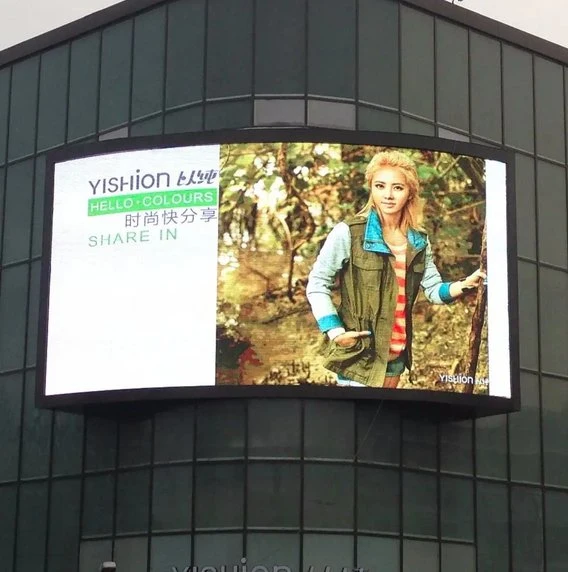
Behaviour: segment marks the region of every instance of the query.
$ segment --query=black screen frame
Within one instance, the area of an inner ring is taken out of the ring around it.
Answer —
[[[251,128],[239,130],[223,130],[206,132],[118,139],[67,146],[51,152],[47,155],[39,320],[37,363],[36,404],[43,408],[80,408],[112,403],[193,399],[242,398],[301,398],[367,400],[385,400],[419,404],[438,404],[449,410],[461,411],[460,416],[474,417],[520,410],[518,315],[518,291],[514,180],[514,155],[512,151],[459,141],[418,135],[316,128]],[[116,152],[197,145],[264,142],[326,142],[422,149],[474,156],[505,163],[507,180],[506,200],[508,255],[509,334],[511,398],[450,392],[404,389],[334,387],[309,385],[291,386],[210,386],[172,387],[102,391],[55,395],[46,395],[46,373],[49,303],[55,164],[65,161]]]

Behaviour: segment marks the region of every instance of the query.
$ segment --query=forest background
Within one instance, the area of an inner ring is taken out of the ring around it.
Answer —
[[[385,148],[373,146],[317,143],[248,143],[221,145],[217,336],[217,384],[300,384],[335,385],[335,375],[321,367],[319,353],[321,338],[305,296],[308,274],[326,237],[334,225],[355,215],[369,198],[363,174],[373,154]],[[444,280],[453,281],[466,276],[480,266],[485,222],[485,176],[483,159],[428,150],[400,149],[415,161],[421,185],[420,196],[425,204],[423,225],[429,236],[436,264]],[[421,293],[414,307],[413,371],[403,376],[399,388],[488,393],[487,385],[471,387],[441,381],[440,375],[462,373],[471,368],[471,343],[472,321],[477,322],[479,350],[473,365],[477,377],[488,377],[487,330],[484,305],[479,295],[470,295],[450,305],[431,305]]]

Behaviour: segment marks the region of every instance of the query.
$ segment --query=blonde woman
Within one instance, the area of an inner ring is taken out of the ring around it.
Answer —
[[[400,151],[390,150],[377,153],[367,166],[365,177],[370,192],[367,204],[351,221],[338,223],[330,233],[309,275],[307,296],[320,329],[326,335],[327,341],[323,366],[338,374],[338,384],[396,388],[405,368],[410,369],[412,361],[412,308],[421,287],[428,301],[437,304],[450,303],[478,285],[486,276],[479,270],[457,282],[444,282],[435,266],[428,237],[421,227],[422,206],[419,196],[419,182],[415,163]],[[331,290],[338,275],[340,280],[341,301],[337,309],[332,302]]]

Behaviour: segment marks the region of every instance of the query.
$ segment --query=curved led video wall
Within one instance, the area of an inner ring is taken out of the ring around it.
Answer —
[[[505,411],[518,407],[518,371],[515,251],[511,157],[502,151],[440,139],[364,132],[292,129],[239,131],[115,141],[64,149],[49,156],[44,240],[38,398],[46,406],[112,401],[184,397],[289,396],[390,399],[452,403]]]

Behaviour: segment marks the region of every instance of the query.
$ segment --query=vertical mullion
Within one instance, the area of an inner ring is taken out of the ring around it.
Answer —
[[[433,62],[434,66],[433,81],[433,95],[434,103],[433,116],[435,132],[434,130],[435,136],[438,136],[438,96],[437,92],[438,82],[437,83],[438,65],[437,51],[438,49],[437,42],[437,38],[438,18],[434,15],[432,16],[433,22]]]
[[[206,121],[207,107],[206,103],[207,99],[207,78],[208,74],[207,72],[208,68],[207,64],[209,29],[209,0],[204,0],[204,28],[203,51],[203,75],[202,98],[202,103],[201,126],[203,132],[206,128]]]
[[[397,2],[398,26],[397,40],[398,46],[398,116],[398,130],[400,134],[402,131],[402,21],[401,23],[402,17],[401,3]],[[402,565],[402,548],[401,549],[401,567]],[[402,442],[402,433],[400,436]],[[402,545],[402,538],[400,544]],[[401,461],[402,463],[402,456]]]
[[[29,314],[31,294],[31,261],[33,237],[34,211],[36,192],[38,133],[40,100],[41,92],[41,74],[43,62],[43,54],[39,58],[35,126],[34,149],[34,170],[32,178],[32,185],[31,208],[30,216],[31,222],[30,240],[28,254],[28,269],[27,286],[26,319],[24,347],[24,368],[27,363],[28,337],[29,331]],[[47,504],[45,520],[44,559],[44,571],[48,572],[48,553],[50,534],[51,499],[52,495],[53,457],[53,452],[54,448],[53,444],[54,436],[55,414],[53,410],[50,411],[50,434],[48,468]],[[67,86],[69,83],[70,69],[68,67],[68,73]],[[65,123],[67,120],[67,106],[65,117]],[[70,50],[68,43],[68,62]],[[34,379],[37,369],[37,363],[34,373]],[[24,387],[25,385],[25,373],[24,375]]]
[[[3,252],[6,215],[6,206],[8,162],[8,151],[10,132],[10,119],[12,103],[13,71],[13,67],[11,67],[9,76],[8,87],[8,97],[6,131],[5,137],[6,143],[3,180],[4,178],[4,193],[2,203],[2,210],[1,214],[3,219],[0,231],[0,288],[2,283],[3,272],[1,271],[3,262]],[[18,538],[18,528],[20,497],[20,482],[22,459],[22,444],[24,401],[25,396],[24,392],[25,384],[24,373],[23,371],[21,377],[22,381],[19,423],[19,431],[18,442],[19,440],[18,455],[16,493],[14,516],[14,532],[12,554],[13,568],[16,569],[16,565]]]
[[[301,399],[300,415],[300,436],[301,440],[300,461],[300,517],[299,530],[300,534],[299,555],[299,569],[303,571],[304,567],[303,559],[304,557],[304,524],[305,512],[304,508],[305,496],[305,414],[306,416],[305,400]]]
[[[534,52],[531,56],[533,110],[533,151],[535,168],[534,173],[535,179],[534,183],[535,193],[535,235],[536,245],[535,249],[536,257],[536,286],[537,308],[537,358],[538,368],[540,431],[541,435],[541,462],[540,473],[541,477],[540,490],[540,495],[542,516],[541,523],[542,528],[541,532],[542,536],[542,560],[543,570],[546,570],[546,546],[545,523],[546,518],[544,496],[545,489],[544,488],[545,477],[544,466],[544,456],[542,422],[543,415],[542,408],[542,389],[543,385],[542,374],[542,357],[541,324],[540,310],[541,306],[540,293],[540,265],[541,267],[539,240],[539,209],[538,196],[539,192],[538,181],[539,165],[537,143],[536,75],[535,72],[535,55]]]
[[[399,474],[399,559],[400,571],[402,572],[404,568],[404,499],[404,463],[403,459],[404,449],[404,437],[403,439],[404,425],[402,416],[399,410],[398,418],[399,440],[399,462],[398,466]],[[398,117],[402,117],[401,112]],[[399,94],[399,103],[401,102]]]
[[[439,572],[444,572],[442,569],[442,512],[441,493],[442,495],[441,486],[441,444],[440,446],[441,441],[440,420],[438,419],[436,423],[436,489],[437,497],[436,501],[437,511],[437,526],[438,548],[438,566]]]
[[[440,430],[439,419],[436,423],[436,489],[437,497],[436,501],[437,513],[436,517],[438,549],[438,571],[442,572],[442,565],[441,514],[441,485],[440,468],[441,464],[440,455]],[[438,114],[438,46],[437,44],[438,18],[433,14],[433,47],[433,105],[434,135],[439,137]]]
[[[166,104],[167,92],[168,71],[169,37],[170,4],[171,3],[166,3],[165,7],[164,22],[165,29],[164,38],[164,55],[163,74],[162,97],[162,106],[161,129],[162,136],[165,132],[167,102]]]
[[[479,543],[477,527],[478,527],[478,488],[477,465],[477,450],[476,427],[476,421],[475,417],[472,421],[472,434],[471,438],[472,444],[472,465],[473,491],[474,499],[473,497],[474,527],[474,540],[475,562],[475,570],[479,571]]]
[[[354,51],[355,66],[354,75],[354,81],[355,83],[354,88],[355,110],[355,120],[354,129],[358,131],[359,125],[359,60],[359,37],[360,39],[359,28],[360,0],[355,0],[355,28]],[[355,420],[358,418],[355,415]],[[355,441],[355,446],[358,444]]]
[[[111,470],[114,477],[113,490],[113,499],[112,532],[111,546],[112,548],[113,559],[116,560],[116,546],[117,518],[118,496],[118,484],[119,474],[118,470],[119,466],[120,444],[120,427],[118,422],[114,420],[115,432],[116,430],[115,447],[115,457],[114,468]]]
[[[509,572],[514,572],[513,567],[512,523],[512,493],[510,479],[510,465],[508,457],[507,459],[507,499],[508,521],[508,550]],[[505,119],[506,113],[505,104],[504,65],[504,47],[503,42],[500,42],[500,58],[501,62],[500,69],[501,91],[501,107],[502,111],[501,116],[502,147],[506,149],[505,138],[505,133],[506,123]],[[507,451],[507,458],[509,455],[509,448],[508,441],[509,437],[508,426],[508,419],[506,425]],[[536,164],[535,166],[535,190],[536,188]],[[538,276],[537,281],[538,284]]]
[[[10,69],[8,84],[8,97],[7,108],[5,141],[6,141],[5,149],[3,181],[4,185],[4,194],[2,198],[2,210],[1,208],[2,224],[0,227],[0,269],[2,268],[3,260],[4,232],[5,234],[6,206],[7,186],[8,176],[7,178],[8,168],[8,151],[10,132],[10,119],[12,103],[13,66]],[[2,281],[2,273],[0,270],[0,286]]]
[[[256,66],[257,30],[257,0],[252,0],[252,16],[251,33],[252,37],[251,44],[251,81],[250,92],[251,96],[250,121],[250,126],[255,126],[255,109],[256,91],[255,87],[256,75]],[[246,410],[248,415],[248,401],[247,403]],[[246,450],[246,443],[245,448]]]
[[[358,430],[359,422],[358,424],[360,409],[359,402],[353,400],[354,414],[353,418],[354,428],[354,445],[353,449],[355,453],[352,461],[354,476],[353,499],[353,562],[354,570],[356,570],[358,565],[358,511],[359,471],[358,448],[359,431]],[[358,102],[358,97],[356,91],[356,102]],[[356,118],[355,128],[357,129],[357,120]],[[359,37],[357,33],[355,37]],[[357,77],[357,70],[356,72],[356,79]],[[358,105],[356,105],[357,110]]]
[[[195,527],[196,519],[196,478],[197,468],[198,420],[198,408],[196,402],[193,405],[193,443],[192,464],[191,505],[191,521],[190,525],[191,531],[190,543],[191,547],[191,566],[195,566],[195,533],[196,525]]]
[[[247,558],[248,515],[248,490],[249,456],[249,414],[250,400],[245,401],[244,414],[244,449],[243,488],[243,519],[242,526],[243,530],[242,539],[242,555]]]
[[[472,434],[471,433],[472,458],[472,463],[473,511],[473,532],[474,554],[474,569],[478,571],[478,534],[477,529],[478,525],[477,502],[477,477],[476,454],[476,427],[475,418],[471,420]],[[468,84],[467,90],[468,96],[468,138],[471,143],[472,137],[472,64],[471,41],[471,31],[468,27],[467,32],[467,62],[468,68],[467,72]]]
[[[132,102],[134,90],[133,91],[134,68],[135,49],[136,29],[136,22],[137,16],[132,16],[130,22],[131,20],[131,31],[130,54],[129,79],[128,113],[127,126],[127,133],[130,138],[130,132],[132,121],[132,116],[133,102]]]
[[[95,135],[98,141],[100,131],[100,121],[101,99],[102,67],[103,45],[104,39],[103,35],[103,31],[101,30],[98,35],[99,40],[97,80],[98,85],[96,103],[96,112],[95,131]]]
[[[153,501],[154,472],[155,458],[155,414],[153,413],[150,420],[151,425],[150,436],[150,466],[148,498],[148,505],[149,509],[148,512],[147,535],[147,572],[151,572],[151,558],[152,536],[152,523]]]
[[[67,51],[67,73],[66,96],[66,106],[64,124],[64,140],[66,144],[68,141],[69,116],[70,100],[71,79],[72,47],[72,41],[69,41]]]
[[[25,419],[26,387],[26,370],[29,324],[30,291],[31,277],[31,265],[30,261],[32,246],[33,232],[30,232],[28,248],[27,275],[27,288],[26,307],[25,311],[26,321],[24,331],[24,345],[22,371],[22,401],[20,423],[20,435],[18,473],[18,502],[20,496],[22,472],[24,423]],[[34,170],[31,183],[32,187],[32,191],[30,219],[30,223],[33,222],[33,209],[34,209],[37,154],[37,139],[39,116],[41,70],[43,55],[38,58],[36,96],[34,126],[34,145],[33,149],[34,165]],[[48,472],[47,499],[45,528],[44,549],[44,570],[47,570],[47,558],[48,534],[50,510],[51,476],[51,468],[52,462],[50,449],[50,455]],[[54,414],[50,411],[51,419],[51,425],[50,430],[52,436],[53,434],[53,426]],[[17,538],[18,532],[18,528],[16,525],[15,535]],[[18,542],[16,538],[16,556]],[[16,559],[13,564],[16,566]],[[5,188],[5,197],[7,193]]]
[[[85,480],[86,458],[87,434],[87,419],[86,415],[83,415],[83,424],[82,447],[81,469],[80,482],[80,498],[78,534],[78,548],[76,564],[76,569],[80,571],[80,564],[81,544],[83,533],[84,507],[85,491]]]
[[[305,52],[304,55],[305,60],[304,81],[304,126],[309,124],[309,80],[309,4],[309,0],[305,0],[304,9],[305,28],[304,47]],[[300,548],[303,552],[303,541]],[[302,424],[303,420],[303,406],[302,408]],[[302,479],[303,477],[303,464],[302,466]],[[303,441],[302,443],[302,453],[303,451]],[[302,524],[303,526],[303,519]]]

